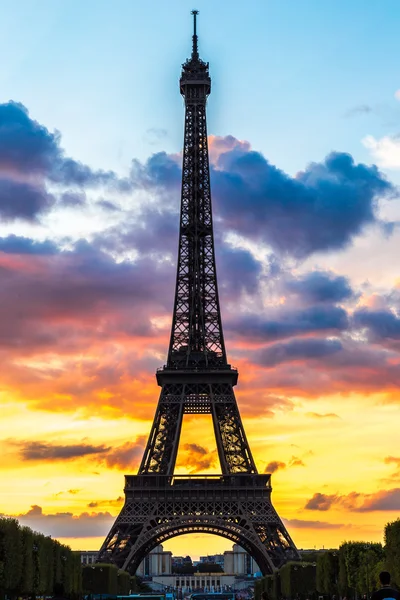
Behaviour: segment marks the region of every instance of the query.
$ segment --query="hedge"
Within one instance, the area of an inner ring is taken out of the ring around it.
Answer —
[[[39,533],[33,531],[27,527],[21,527],[16,519],[8,518],[0,518],[0,598],[6,594],[12,597],[22,595],[52,595],[54,583],[62,583],[66,593],[80,593],[82,588],[81,583],[81,573],[80,554],[72,551],[69,547]]]

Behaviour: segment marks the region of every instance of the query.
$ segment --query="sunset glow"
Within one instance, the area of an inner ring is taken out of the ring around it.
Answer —
[[[338,30],[349,16],[335,9],[333,1],[303,11],[260,0],[244,11],[234,2],[229,15],[201,0],[201,48],[216,86],[208,105],[212,191],[219,288],[228,361],[240,371],[235,394],[259,473],[272,473],[272,501],[298,548],[336,547],[344,540],[382,541],[384,524],[400,516],[399,406],[400,402],[400,206],[399,81],[397,58],[400,44],[397,30],[387,22],[386,41],[374,57],[364,30],[351,32],[367,76],[353,69],[352,59],[336,50],[326,15]],[[98,549],[123,504],[124,474],[135,473],[141,460],[159,396],[155,371],[165,363],[171,326],[178,238],[183,110],[176,79],[190,46],[187,7],[176,0],[167,8],[157,0],[157,11],[120,0],[118,12],[107,2],[87,2],[78,28],[70,29],[80,5],[76,0],[55,6],[45,0],[30,18],[37,26],[37,42],[25,33],[23,52],[17,41],[0,35],[0,48],[12,57],[12,68],[0,76],[0,512],[78,549]],[[221,472],[210,415],[185,415],[176,469],[181,474]],[[230,541],[203,534],[173,538],[164,545],[177,554],[197,555],[230,548]],[[249,23],[259,35],[259,19],[268,29],[255,53]],[[9,14],[0,28],[17,31],[16,15]],[[318,36],[320,60],[306,43],[312,35]],[[366,9],[366,23],[375,23],[374,7],[354,2]],[[305,21],[300,35],[293,11]],[[343,29],[343,44],[347,46],[348,29]],[[256,93],[262,107],[252,105]],[[308,109],[292,107],[308,101]]]

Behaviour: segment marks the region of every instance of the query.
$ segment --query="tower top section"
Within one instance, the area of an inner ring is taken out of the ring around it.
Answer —
[[[180,80],[180,90],[185,99],[186,103],[192,103],[205,102],[211,91],[211,80],[209,74],[209,64],[200,59],[198,49],[197,22],[198,10],[192,10],[193,21],[192,51],[191,55],[182,66],[182,72]]]
[[[197,16],[200,12],[197,10],[192,10],[191,13],[193,16],[193,34],[192,41],[193,39],[192,52],[192,59],[199,59],[198,50],[198,46],[197,27]]]

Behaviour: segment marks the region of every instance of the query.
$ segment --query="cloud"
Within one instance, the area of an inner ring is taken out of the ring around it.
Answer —
[[[332,523],[321,521],[313,521],[297,519],[285,519],[284,517],[283,521],[288,528],[299,529],[339,529],[347,526],[348,525],[337,523]]]
[[[108,500],[104,500],[94,501],[90,502],[87,506],[89,508],[96,508],[100,506],[118,506],[119,508],[124,501],[124,497],[122,496],[117,497],[119,498]]]
[[[400,168],[400,135],[398,134],[393,136],[383,136],[382,138],[378,139],[371,135],[364,137],[362,141],[363,145],[370,151],[373,158],[380,167],[391,169],[396,169]]]
[[[300,277],[289,280],[286,284],[286,289],[290,292],[297,294],[307,301],[313,303],[326,302],[335,303],[350,300],[354,295],[349,279],[343,276],[338,276],[331,272],[327,271],[313,271]]]
[[[138,436],[134,442],[127,442],[124,444],[109,451],[105,457],[105,463],[108,467],[122,469],[134,469],[138,467],[144,452],[147,440],[147,436]]]
[[[363,494],[356,492],[352,492],[346,495],[315,493],[312,498],[308,500],[304,508],[308,510],[327,511],[336,506],[354,512],[394,511],[400,511],[400,487],[388,490],[381,490],[375,493],[369,494]]]
[[[219,461],[216,449],[211,452],[206,448],[196,443],[188,443],[183,445],[182,452],[179,453],[177,466],[186,468],[190,474],[200,473],[212,468],[217,468]]]
[[[391,310],[371,310],[364,308],[355,312],[354,319],[356,326],[366,328],[370,335],[373,341],[388,339],[396,340],[400,339],[400,318]]]
[[[313,412],[308,412],[307,411],[306,416],[313,418],[320,419],[332,418],[336,419],[340,419],[340,417],[335,413],[324,413],[326,414]]]
[[[91,458],[98,464],[104,465],[109,468],[126,469],[136,469],[138,466],[143,455],[147,440],[147,436],[138,436],[134,442],[129,441],[119,446],[94,445],[85,443],[79,444],[58,444],[41,441],[23,441],[7,440],[8,445],[11,445],[17,448],[20,456],[23,461],[32,462],[36,461],[45,462],[50,462],[70,460],[76,460],[82,458]],[[70,489],[67,493],[73,493]]]
[[[8,236],[0,238],[0,252],[4,252],[8,254],[33,255],[52,255],[57,254],[59,250],[56,244],[50,240],[46,240],[42,242],[25,237],[12,234]]]
[[[368,114],[372,112],[372,110],[373,110],[371,106],[366,104],[362,104],[355,106],[347,111],[344,116],[348,118],[351,117]]]
[[[27,109],[23,104],[11,101],[0,105],[0,171],[6,172],[46,176],[54,182],[66,185],[73,184],[80,185],[97,185],[101,183],[107,183],[111,180],[115,180],[115,176],[112,172],[94,171],[87,166],[66,156],[60,145],[61,137],[59,132],[50,133],[48,129],[31,118]]]
[[[78,515],[74,515],[69,512],[60,512],[52,514],[44,514],[42,508],[37,505],[33,505],[29,511],[25,513],[14,515],[22,524],[42,533],[57,538],[61,538],[65,537],[70,538],[103,537],[108,533],[115,519],[109,512],[89,513],[85,512]]]
[[[147,143],[151,145],[155,145],[160,142],[164,140],[168,137],[168,132],[166,129],[153,127],[146,130],[146,132],[144,138]]]
[[[351,155],[343,153],[330,153],[322,163],[313,163],[293,178],[269,163],[263,155],[251,149],[248,142],[240,142],[231,136],[220,138],[214,136],[210,145],[211,166],[216,217],[223,220],[225,229],[272,248],[278,252],[303,258],[317,251],[323,252],[347,247],[355,236],[361,233],[367,225],[378,222],[376,209],[379,199],[393,194],[393,187],[375,167],[355,163]],[[178,192],[180,184],[180,167],[176,156],[161,152],[154,155],[144,164],[134,161],[131,177],[131,185],[168,195]]]
[[[89,187],[108,185],[120,190],[130,186],[125,182],[121,182],[113,172],[95,171],[85,165],[66,156],[61,146],[61,137],[59,132],[52,133],[45,127],[30,117],[27,108],[21,104],[11,101],[0,105],[0,217],[8,221],[19,219],[33,222],[56,205],[56,195],[59,190],[61,206],[78,206],[84,204],[84,195],[62,189],[58,190],[58,186]],[[53,193],[49,193],[48,186],[52,188]]]
[[[296,456],[292,456],[292,457],[289,462],[289,467],[301,466],[304,467],[306,466],[302,459]]]
[[[332,505],[336,502],[337,496],[335,495],[328,495],[321,493],[315,493],[312,498],[308,500],[304,508],[308,510],[313,510],[326,511],[330,509]]]
[[[279,470],[285,469],[286,467],[286,463],[278,461],[270,461],[265,468],[264,473],[272,474]]]
[[[350,244],[354,236],[360,234],[367,225],[377,222],[376,206],[379,198],[393,194],[393,187],[375,167],[355,163],[351,155],[343,153],[332,153],[321,163],[313,163],[292,178],[271,164],[260,153],[239,147],[221,154],[213,171],[214,192],[217,202],[217,212],[224,220],[225,226],[245,236],[271,246],[277,251],[291,254],[297,257],[305,257],[314,252],[345,248]]]
[[[49,210],[55,204],[55,198],[50,194],[46,190],[42,185],[38,184],[34,185],[30,183],[15,181],[9,179],[5,179],[0,176],[0,215],[4,221],[10,221],[18,218],[30,221],[36,221],[39,215]]]
[[[25,442],[14,442],[14,444],[19,446],[21,458],[26,461],[48,461],[69,460],[91,455],[97,455],[109,452],[110,448],[103,445],[95,446],[87,444],[61,445],[37,441],[27,441]]]
[[[298,310],[285,308],[276,312],[276,320],[266,319],[257,314],[246,316],[240,316],[235,319],[228,322],[229,329],[234,333],[249,340],[272,341],[301,334],[307,334],[315,332],[336,332],[348,329],[348,319],[346,311],[340,307],[322,305],[310,307]]]
[[[258,358],[258,362],[263,365],[268,367],[277,365],[286,362],[321,359],[341,351],[344,348],[339,340],[312,338],[293,340],[283,343],[279,343],[268,346],[259,352]]]
[[[362,505],[356,509],[359,512],[386,511],[400,511],[400,488],[396,488],[389,490],[382,490],[367,497]]]
[[[400,101],[400,89],[396,91],[394,95],[396,99]]]

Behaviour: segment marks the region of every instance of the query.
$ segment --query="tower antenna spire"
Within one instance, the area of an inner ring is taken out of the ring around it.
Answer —
[[[191,13],[193,16],[193,34],[192,38],[193,42],[192,49],[192,59],[199,59],[198,48],[197,25],[197,16],[200,12],[197,10],[192,10]]]

